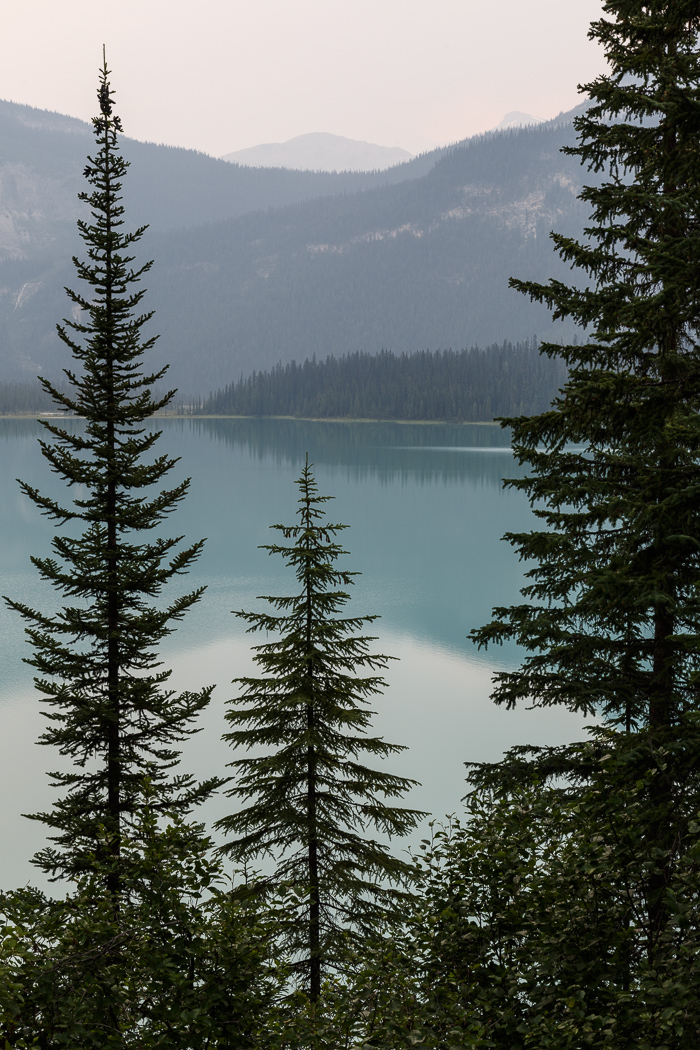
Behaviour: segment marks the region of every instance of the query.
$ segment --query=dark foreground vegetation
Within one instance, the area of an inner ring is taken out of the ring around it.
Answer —
[[[492,421],[494,417],[536,413],[546,409],[564,383],[567,372],[561,359],[542,356],[535,340],[490,347],[396,355],[388,350],[376,355],[357,353],[337,358],[330,355],[324,361],[308,360],[298,366],[295,361],[243,378],[212,395],[196,410],[200,414],[254,416],[289,416],[324,419],[338,418],[473,422]]]
[[[495,702],[555,706],[598,716],[588,740],[557,748],[515,748],[500,763],[470,765],[463,815],[434,830],[414,858],[398,858],[383,839],[411,831],[420,815],[399,805],[408,782],[373,767],[397,746],[371,736],[366,701],[380,692],[386,659],[363,632],[373,618],[342,615],[353,573],[338,569],[340,525],[329,522],[309,464],[301,471],[296,522],[277,526],[269,552],[284,559],[296,578],[295,594],[268,597],[269,613],[239,613],[266,638],[254,649],[258,674],[241,680],[227,715],[232,781],[198,783],[174,766],[180,750],[211,690],[174,695],[156,647],[203,592],[197,588],[168,606],[157,599],[172,577],[194,564],[201,546],[162,537],[160,527],[186,494],[187,484],[158,487],[174,465],[143,421],[158,406],[150,390],[163,376],[142,371],[152,342],[142,339],[140,272],[130,270],[129,246],[142,235],[123,233],[119,186],[123,174],[106,66],[100,83],[96,154],[86,168],[93,222],[79,225],[90,262],[76,264],[87,293],[69,293],[84,319],[61,330],[78,366],[66,394],[43,383],[57,405],[86,417],[84,436],[47,420],[43,453],[75,498],[62,507],[26,483],[23,491],[60,524],[50,558],[36,558],[37,571],[64,596],[55,616],[9,602],[28,622],[38,689],[52,716],[42,741],[73,761],[69,771],[53,775],[58,801],[41,819],[54,837],[35,863],[61,880],[57,899],[30,888],[1,894],[0,1021],[5,1048],[183,1048],[516,1050],[688,1050],[700,1030],[700,315],[696,273],[700,250],[700,8],[697,3],[608,0],[591,33],[606,49],[611,71],[587,87],[592,106],[578,121],[577,157],[609,178],[582,193],[592,215],[586,245],[556,235],[555,248],[588,276],[585,288],[515,281],[515,286],[591,334],[584,343],[540,348],[565,362],[568,379],[551,409],[511,418],[514,450],[530,475],[513,483],[530,497],[542,528],[506,537],[531,567],[520,605],[495,609],[492,621],[472,634],[478,646],[516,639],[526,652],[521,668],[496,675]],[[220,787],[239,803],[219,825],[228,838],[218,854],[195,816],[198,802]],[[222,858],[227,853],[247,867],[230,882]],[[270,873],[254,876],[249,866],[266,855]]]

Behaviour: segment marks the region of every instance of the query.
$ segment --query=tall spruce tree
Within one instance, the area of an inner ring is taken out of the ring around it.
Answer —
[[[272,632],[278,637],[255,647],[255,660],[265,676],[235,679],[242,689],[225,717],[235,728],[224,736],[230,743],[260,752],[231,762],[238,783],[228,793],[249,804],[219,822],[220,827],[236,836],[225,848],[234,859],[244,862],[267,855],[278,861],[273,882],[289,884],[300,892],[298,912],[291,914],[283,937],[290,950],[299,955],[312,1003],[319,999],[322,971],[342,958],[344,938],[371,929],[383,914],[394,912],[402,891],[396,887],[410,883],[413,866],[389,852],[387,846],[361,834],[369,827],[389,836],[403,836],[414,828],[422,813],[386,803],[400,796],[417,782],[369,767],[359,761],[363,753],[384,758],[405,748],[365,734],[373,713],[364,706],[385,684],[374,672],[386,667],[387,657],[369,652],[374,638],[357,633],[376,616],[339,616],[356,573],[337,568],[335,562],[346,553],[335,538],[347,526],[325,523],[323,506],[332,497],[319,495],[308,460],[297,483],[300,491],[297,525],[272,525],[288,543],[265,545],[262,549],[284,558],[301,587],[295,596],[262,596],[277,612],[237,612],[253,632]]]
[[[125,829],[142,808],[144,781],[155,808],[183,809],[208,793],[215,781],[200,784],[176,769],[179,743],[195,730],[193,722],[209,700],[211,689],[177,695],[167,687],[170,672],[162,667],[155,649],[202,593],[198,588],[165,605],[156,602],[165,584],[185,571],[201,551],[202,541],[181,549],[180,538],[163,538],[158,531],[165,518],[185,497],[189,481],[153,492],[177,462],[164,454],[150,455],[160,435],[145,422],[169,403],[175,391],[155,399],[150,389],[166,372],[149,373],[143,362],[157,337],[141,335],[152,314],[139,312],[145,290],[138,285],[152,263],[133,269],[130,251],[147,227],[126,233],[120,191],[128,165],[119,152],[120,118],[114,114],[108,67],[103,60],[98,92],[99,114],[93,121],[96,151],[83,172],[91,188],[79,196],[90,208],[91,220],[77,222],[88,259],[74,261],[84,292],[67,291],[79,317],[58,327],[58,334],[74,356],[75,370],[67,368],[65,392],[42,378],[43,387],[61,409],[85,420],[71,424],[42,420],[49,436],[39,444],[52,470],[73,488],[73,502],[59,502],[21,481],[22,491],[57,525],[70,527],[54,536],[52,556],[32,558],[40,576],[65,597],[66,605],[55,615],[35,610],[16,600],[8,603],[27,620],[37,687],[48,706],[48,727],[40,740],[72,759],[73,769],[50,774],[61,793],[50,812],[35,815],[52,829],[54,845],[37,855],[36,862],[52,875],[69,875],[92,865],[96,854],[112,893],[120,887],[120,844]]]
[[[526,492],[546,529],[506,537],[532,563],[522,605],[494,610],[496,619],[473,635],[481,645],[513,638],[530,651],[519,671],[498,674],[495,700],[510,707],[522,700],[600,716],[639,740],[625,745],[627,776],[649,783],[647,915],[647,947],[652,959],[668,917],[665,894],[687,821],[674,772],[697,758],[700,667],[700,288],[700,4],[695,0],[607,0],[589,35],[604,46],[610,70],[585,87],[592,104],[576,122],[579,144],[570,151],[602,178],[581,193],[593,210],[585,244],[553,234],[559,255],[588,275],[585,287],[513,281],[513,286],[552,308],[555,317],[572,317],[588,335],[578,346],[543,345],[544,353],[565,357],[570,380],[550,410],[534,417],[510,419],[516,457],[531,468],[530,477],[507,483]]]

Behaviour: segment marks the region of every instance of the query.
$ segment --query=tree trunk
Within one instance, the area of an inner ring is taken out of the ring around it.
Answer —
[[[308,932],[310,995],[311,1002],[316,1003],[320,995],[321,972],[320,921],[320,898],[317,827],[317,788],[316,755],[314,742],[315,720],[315,691],[314,686],[313,647],[314,596],[311,576],[306,576],[306,631],[307,679],[307,706],[306,710],[308,739],[307,762],[308,867],[309,887],[309,928]],[[307,530],[313,528],[308,487],[306,491],[306,512],[304,523]]]
[[[667,609],[657,607],[654,621],[653,666],[652,686],[649,704],[649,736],[655,764],[660,735],[663,739],[671,725],[672,717],[673,671],[673,645],[669,640],[674,628],[674,618]],[[671,808],[672,799],[671,782],[668,772],[657,767],[650,784],[650,799],[653,816],[650,831],[650,849],[660,849],[666,854],[672,845]],[[654,869],[649,880],[647,899],[648,927],[648,956],[652,963],[659,938],[666,925],[667,917],[664,895],[670,874],[669,863],[666,859]]]
[[[110,836],[109,850],[112,863],[107,880],[109,892],[117,899],[121,887],[118,866],[121,850],[121,715],[119,681],[119,589],[117,555],[117,496],[115,474],[115,395],[113,379],[113,330],[114,320],[112,312],[112,245],[108,241],[105,262],[105,302],[108,319],[106,386],[107,432],[107,540],[106,563],[108,640],[107,646],[108,730],[108,824]],[[111,237],[111,189],[108,169],[106,173],[108,205],[105,210],[107,236]],[[105,126],[104,143],[109,158],[109,129]]]
[[[320,905],[317,828],[316,823],[316,758],[314,745],[310,744],[308,750],[307,781],[308,831],[309,906],[309,942],[310,998],[314,1003],[318,1000],[320,993],[321,965],[320,932]],[[314,727],[314,711],[312,705],[307,705],[307,728],[311,739]]]

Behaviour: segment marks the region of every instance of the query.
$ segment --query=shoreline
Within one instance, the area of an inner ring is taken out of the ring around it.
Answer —
[[[487,426],[500,425],[499,420],[461,421],[437,419],[392,419],[384,417],[373,418],[323,417],[305,417],[278,415],[250,416],[223,414],[195,414],[163,413],[147,417],[151,419],[207,420],[212,419],[271,419],[304,422],[345,423],[393,423],[401,425],[441,425],[464,426]],[[21,413],[0,413],[0,419],[79,419],[85,417],[67,416],[59,412],[23,412]]]

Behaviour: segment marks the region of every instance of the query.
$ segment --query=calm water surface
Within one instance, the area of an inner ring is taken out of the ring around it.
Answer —
[[[533,518],[524,496],[502,488],[501,478],[517,475],[505,434],[496,426],[473,426],[317,423],[270,420],[163,420],[161,449],[181,458],[174,474],[193,478],[189,497],[171,519],[169,533],[207,539],[205,552],[190,575],[170,588],[207,585],[207,593],[161,650],[178,688],[197,688],[215,682],[217,687],[201,733],[185,747],[185,766],[202,776],[221,771],[233,753],[220,741],[225,703],[232,692],[231,678],[251,672],[250,639],[231,610],[264,608],[256,595],[293,593],[294,581],[282,563],[257,547],[273,538],[268,525],[293,521],[298,493],[294,484],[308,451],[322,493],[337,497],[328,507],[328,519],[350,525],[343,535],[346,568],[359,571],[351,605],[353,613],[378,613],[376,650],[399,657],[387,670],[388,689],[376,702],[375,731],[409,749],[391,761],[393,770],[422,781],[409,802],[438,816],[458,811],[464,790],[464,761],[495,760],[513,743],[559,743],[582,735],[582,721],[561,711],[502,711],[488,700],[493,671],[518,665],[515,647],[479,652],[465,638],[470,630],[488,620],[492,606],[517,601],[523,570],[510,546],[498,539],[504,532],[530,528]],[[2,648],[0,652],[0,772],[2,796],[0,886],[38,879],[28,859],[44,840],[41,826],[20,816],[51,804],[45,771],[61,764],[49,748],[34,745],[43,724],[30,670],[21,660],[30,653],[18,618],[1,607]],[[66,491],[45,466],[36,441],[41,427],[34,421],[0,419],[0,466],[3,488],[0,566],[2,593],[48,611],[58,600],[37,578],[29,557],[48,553],[52,527],[19,491],[17,476],[58,496]],[[217,797],[203,815],[213,819],[227,812],[231,802]]]

